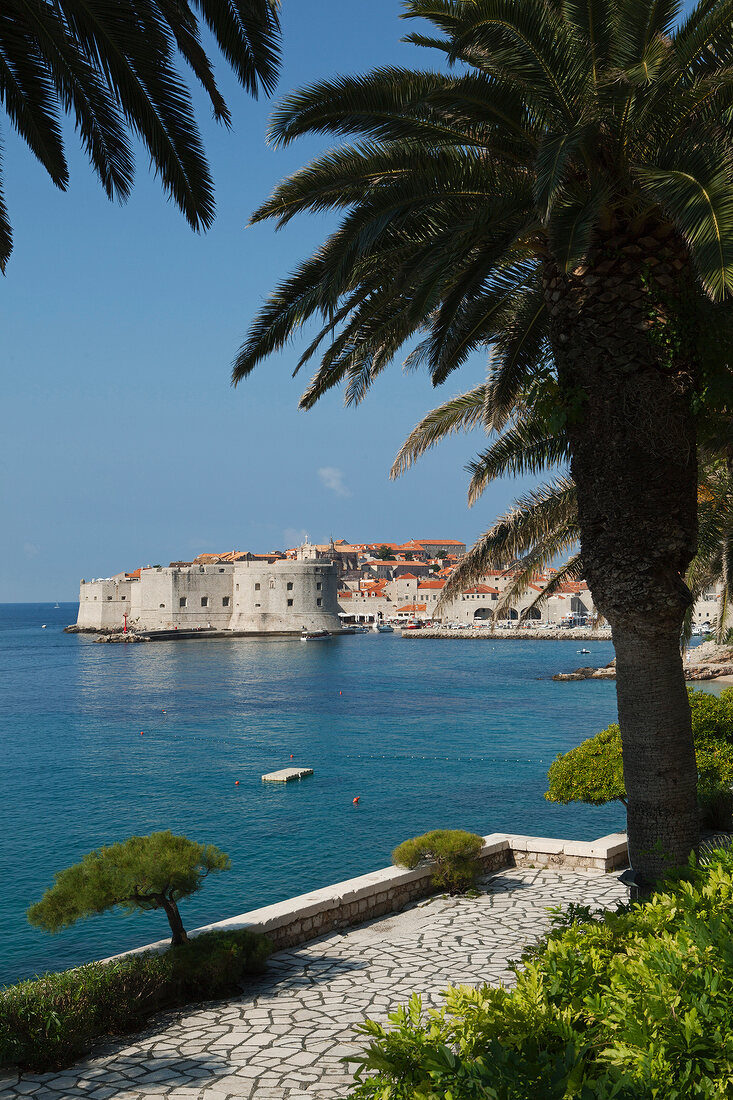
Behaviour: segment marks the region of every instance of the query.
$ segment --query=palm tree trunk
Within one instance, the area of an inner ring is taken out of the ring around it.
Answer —
[[[682,577],[697,548],[697,476],[695,431],[691,405],[695,376],[694,331],[685,306],[686,287],[694,285],[684,251],[664,227],[645,236],[636,229],[627,239],[617,228],[604,239],[588,266],[571,273],[547,272],[546,296],[552,319],[552,341],[566,413],[572,455],[571,468],[577,489],[582,558],[596,606],[611,624],[617,655],[617,692],[628,803],[628,832],[632,866],[650,883],[666,870],[684,864],[699,840],[694,751],[689,709],[679,648],[682,622],[691,597]],[[636,244],[642,236],[645,252]]]
[[[622,731],[624,778],[627,795],[627,824],[631,864],[648,881],[653,881],[670,868],[683,862],[697,845],[699,826],[696,791],[696,769],[690,722],[690,709],[683,675],[678,629],[640,634],[622,627],[613,630],[617,664],[617,692],[619,720]]]

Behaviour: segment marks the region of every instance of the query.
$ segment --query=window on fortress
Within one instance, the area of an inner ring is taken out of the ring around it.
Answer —
[[[120,599],[124,601],[125,599],[126,601],[126,597],[125,595],[121,595]]]
[[[163,609],[165,608],[165,604],[164,603],[160,603],[162,604],[159,604],[159,608]]]
[[[321,582],[317,582],[316,587],[317,590],[321,590],[322,586],[322,584]]]
[[[179,602],[179,607],[184,609],[187,605],[187,598],[185,597],[180,597]]]
[[[287,605],[288,607],[292,607],[294,603],[294,601],[292,598],[287,600]]]
[[[237,582],[236,587],[236,591],[239,592],[239,585]]]
[[[108,595],[107,598],[108,601],[112,601],[113,597],[110,595]]]
[[[317,598],[317,606],[319,606],[319,608],[322,604],[322,600],[321,598]]]
[[[287,583],[286,587],[288,591],[292,591],[293,589],[293,582],[287,582]]]
[[[208,597],[206,596],[202,596],[201,599],[201,607],[207,607],[208,605]]]
[[[230,597],[226,596],[222,598],[222,606],[225,607],[229,607],[230,605]]]
[[[260,589],[260,583],[258,582],[256,582],[254,586],[254,590],[257,591],[261,590]]]

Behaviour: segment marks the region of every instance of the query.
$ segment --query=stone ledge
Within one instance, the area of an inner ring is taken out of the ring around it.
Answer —
[[[193,936],[208,932],[247,929],[268,935],[276,949],[291,947],[326,934],[401,910],[407,905],[432,894],[430,866],[407,870],[392,866],[381,869],[195,929],[189,934]],[[626,864],[626,834],[611,834],[591,842],[584,842],[495,833],[485,837],[480,858],[486,872],[514,866],[544,866],[556,869],[607,872]],[[165,939],[102,961],[108,961],[144,951],[163,951],[170,942]]]

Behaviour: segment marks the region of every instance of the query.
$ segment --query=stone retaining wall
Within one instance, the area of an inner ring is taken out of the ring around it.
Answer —
[[[590,631],[586,628],[555,629],[551,628],[503,629],[492,630],[488,627],[466,629],[424,628],[402,631],[402,638],[409,638],[464,640],[468,639],[493,641],[535,641],[539,640],[556,641],[612,641],[610,629]]]
[[[412,870],[388,867],[196,929],[190,935],[214,931],[227,931],[247,928],[267,935],[277,949],[291,947],[336,930],[399,911],[410,903],[434,893],[431,883],[431,868],[427,866]],[[484,837],[484,846],[480,857],[486,872],[514,866],[533,866],[559,869],[607,872],[626,865],[627,851],[625,834],[612,834],[592,842],[583,842],[495,833]],[[164,950],[170,942],[166,939],[136,950]]]

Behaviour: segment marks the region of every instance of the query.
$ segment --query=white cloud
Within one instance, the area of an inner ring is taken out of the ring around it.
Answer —
[[[344,474],[340,469],[333,467],[323,467],[318,469],[318,476],[324,487],[338,496],[345,497],[351,497],[351,492],[344,483]]]
[[[304,529],[287,528],[283,531],[284,547],[288,548],[301,546],[305,543],[308,537],[308,532]]]

